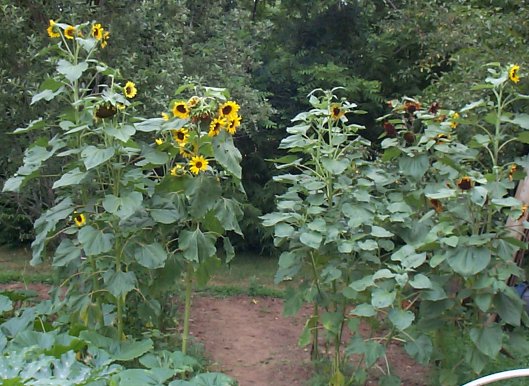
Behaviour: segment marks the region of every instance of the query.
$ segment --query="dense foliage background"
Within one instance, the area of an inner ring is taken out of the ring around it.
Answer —
[[[280,188],[270,180],[274,170],[265,160],[277,156],[277,147],[291,118],[306,108],[306,94],[315,88],[345,87],[339,92],[369,113],[358,117],[359,123],[366,125],[365,136],[374,141],[374,155],[382,128],[375,120],[387,111],[386,101],[397,96],[419,97],[425,103],[436,101],[448,109],[474,99],[472,87],[486,71],[485,63],[507,60],[527,68],[529,57],[526,47],[529,36],[529,9],[523,0],[461,0],[439,1],[413,0],[219,0],[204,2],[185,0],[122,1],[114,0],[24,0],[20,1],[0,0],[0,86],[4,91],[0,96],[0,106],[4,114],[0,115],[0,184],[13,174],[21,161],[23,149],[35,137],[9,135],[15,128],[24,126],[41,114],[28,104],[41,81],[50,71],[39,48],[48,45],[46,30],[49,19],[75,24],[87,20],[99,20],[112,35],[103,60],[121,70],[124,79],[133,79],[138,87],[142,113],[155,116],[169,109],[165,102],[173,98],[176,88],[192,80],[196,83],[227,88],[241,105],[244,125],[234,140],[243,153],[243,182],[248,196],[243,223],[245,238],[239,240],[237,248],[269,252],[273,247],[257,216],[272,210],[274,197]],[[44,178],[38,184],[28,185],[20,195],[3,193],[0,197],[0,243],[24,243],[32,238],[32,221],[54,201],[53,193]],[[50,101],[45,114],[54,115],[54,105]]]

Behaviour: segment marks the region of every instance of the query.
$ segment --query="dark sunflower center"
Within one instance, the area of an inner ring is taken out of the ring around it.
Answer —
[[[181,104],[176,107],[176,110],[181,113],[187,113],[186,107],[185,106]]]
[[[232,106],[226,106],[222,108],[222,111],[223,115],[229,115],[232,111]]]
[[[185,135],[184,133],[180,131],[180,132],[177,133],[177,136],[178,140],[183,141],[185,139]]]
[[[132,92],[132,90],[130,86],[126,87],[126,92],[127,94],[131,94]]]
[[[77,215],[75,218],[76,222],[80,223],[83,222],[83,217],[81,215]]]
[[[334,108],[333,111],[334,116],[338,116],[340,114],[341,110],[338,108]]]
[[[199,169],[203,168],[202,167],[202,163],[201,161],[197,161],[195,164],[195,166]]]
[[[464,178],[459,182],[458,187],[463,190],[470,190],[472,186],[471,181],[469,178]]]

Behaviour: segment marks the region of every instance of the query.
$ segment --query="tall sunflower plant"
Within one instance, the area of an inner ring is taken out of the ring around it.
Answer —
[[[69,308],[69,323],[79,323],[90,328],[112,331],[118,339],[127,339],[126,322],[134,312],[149,319],[143,323],[155,323],[162,306],[159,296],[164,287],[179,282],[183,262],[192,262],[192,272],[199,271],[203,279],[215,261],[216,239],[228,231],[240,232],[236,218],[239,213],[237,201],[223,197],[223,193],[240,188],[240,154],[233,144],[232,135],[240,125],[239,105],[232,101],[217,101],[224,93],[216,89],[207,90],[196,106],[214,113],[209,106],[215,106],[224,125],[217,135],[205,135],[198,129],[204,127],[206,121],[194,121],[192,102],[183,104],[188,114],[179,111],[181,104],[172,103],[172,116],[147,119],[135,116],[134,107],[142,93],[132,81],[123,81],[120,72],[95,59],[99,50],[111,48],[110,33],[98,23],[68,24],[51,21],[47,31],[52,42],[50,59],[55,65],[56,72],[43,82],[30,103],[55,103],[65,107],[58,117],[42,118],[14,131],[18,135],[37,134],[38,138],[25,152],[23,165],[4,185],[3,192],[19,192],[31,179],[50,178],[57,204],[43,213],[35,223],[36,236],[32,246],[32,264],[37,265],[50,256],[52,266],[62,274],[63,280],[55,292],[55,300]],[[223,239],[228,258],[234,254],[228,238]],[[142,310],[133,310],[131,299],[139,299]],[[156,135],[172,141],[175,146],[160,142]]]
[[[392,101],[392,113],[380,119],[384,132],[382,136],[383,160],[398,180],[404,206],[414,213],[415,220],[399,233],[395,243],[399,245],[389,258],[401,266],[406,259],[415,258],[414,270],[425,279],[409,293],[410,307],[416,323],[406,338],[408,353],[423,364],[433,360],[440,366],[439,381],[443,384],[460,384],[463,380],[459,374],[480,373],[488,363],[503,355],[515,355],[526,341],[520,331],[529,321],[521,300],[512,287],[513,279],[524,280],[524,272],[514,261],[516,251],[527,248],[522,236],[527,227],[527,203],[512,196],[517,183],[526,177],[527,156],[517,157],[522,144],[528,143],[529,115],[523,112],[528,97],[518,92],[520,66],[514,65],[504,66],[496,63],[490,65],[489,74],[484,83],[474,85],[474,89],[483,92],[482,98],[457,110],[441,108],[436,102],[425,106],[411,98]],[[454,352],[461,346],[445,344],[452,339],[466,343],[464,354]]]
[[[311,345],[312,358],[327,357],[331,362],[330,385],[362,384],[367,380],[368,372],[381,360],[388,362],[387,349],[396,342],[397,336],[410,327],[414,318],[412,312],[401,306],[407,298],[406,288],[425,279],[421,276],[415,276],[413,261],[398,267],[387,257],[397,248],[394,240],[404,224],[412,221],[413,214],[403,202],[403,196],[398,188],[397,177],[385,169],[384,162],[373,160],[370,142],[361,136],[364,127],[351,123],[350,119],[362,112],[356,109],[356,105],[334,95],[340,90],[315,90],[310,95],[311,110],[297,114],[280,145],[288,154],[274,161],[281,174],[275,177],[276,181],[285,185],[287,192],[277,197],[277,211],[262,216],[263,224],[274,229],[274,244],[285,251],[280,256],[276,282],[288,281],[301,276],[300,285],[289,290],[285,310],[287,314],[295,314],[305,302],[312,304],[313,311],[299,339],[300,345]],[[393,382],[397,378],[388,365],[380,376],[386,382]],[[366,322],[372,326],[368,336],[360,332],[360,325]],[[382,315],[388,323],[382,328]]]

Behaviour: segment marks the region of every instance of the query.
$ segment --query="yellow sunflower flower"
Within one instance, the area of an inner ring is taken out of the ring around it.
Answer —
[[[91,34],[95,39],[99,41],[103,39],[104,31],[100,23],[95,23],[97,24],[92,25]]]
[[[179,146],[179,153],[183,158],[190,159],[193,157],[193,153],[187,149],[182,145],[183,146]]]
[[[162,145],[164,141],[163,140],[162,138],[157,138],[156,137],[155,142],[157,145]]]
[[[73,40],[77,34],[77,31],[75,27],[70,25],[68,26],[67,26],[64,32],[64,36],[68,39]]]
[[[516,65],[512,65],[509,69],[509,78],[512,82],[516,84],[520,81],[520,76],[519,78],[518,71],[520,70],[520,66],[515,64]]]
[[[162,118],[164,121],[168,121],[169,119],[169,115],[167,113],[163,112],[161,114]]]
[[[220,117],[225,117],[229,119],[229,120],[232,119],[237,116],[238,110],[239,112],[240,107],[236,102],[232,101],[227,101],[219,107],[219,109],[218,113]]]
[[[135,85],[132,81],[128,81],[125,85],[124,89],[124,93],[126,97],[130,99],[135,97],[137,93],[137,90]]]
[[[73,217],[76,226],[79,227],[81,227],[85,225],[86,223],[86,218],[84,214],[80,213],[79,214],[75,213],[74,214],[74,219]]]
[[[183,166],[180,164],[176,164],[170,171],[170,175],[173,176],[179,176],[183,174],[185,170]]]
[[[457,186],[462,190],[471,190],[474,185],[474,183],[470,176],[464,176],[457,181]]]
[[[101,43],[101,48],[105,48],[107,46],[110,35],[111,34],[107,31],[106,30],[103,34],[103,35]]]
[[[226,126],[227,123],[225,118],[216,118],[214,119],[213,119],[211,123],[210,123],[208,135],[210,137],[217,136],[220,132],[222,128]]]
[[[172,110],[173,115],[178,118],[185,119],[189,118],[189,112],[190,114],[189,108],[186,102],[184,101],[178,101],[174,103]]]
[[[190,167],[190,170],[193,174],[198,175],[200,171],[204,171],[207,170],[208,162],[203,156],[193,156],[189,163]]]
[[[173,138],[178,144],[179,146],[183,146],[188,142],[189,138],[189,133],[188,129],[184,128],[179,128],[181,129],[177,129],[171,130],[171,131]]]
[[[341,107],[341,105],[339,104],[332,104],[330,108],[331,118],[334,120],[338,120],[342,117],[344,116],[345,112]]]
[[[458,124],[459,124],[458,119],[460,118],[460,114],[456,112],[455,112],[451,115],[452,121],[450,123],[450,127],[453,129],[457,128]]]
[[[196,96],[192,96],[187,102],[188,107],[190,108],[194,108],[200,101],[200,97]]]
[[[241,122],[241,116],[236,116],[236,117],[229,121],[228,125],[226,129],[231,135],[234,135],[238,127],[240,126]]]
[[[60,37],[60,33],[57,31],[57,27],[55,27],[56,24],[54,20],[50,19],[49,21],[49,25],[47,29],[47,32],[50,38],[56,38]]]

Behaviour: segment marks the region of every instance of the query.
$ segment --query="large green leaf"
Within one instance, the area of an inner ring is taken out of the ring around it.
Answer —
[[[488,327],[472,328],[470,331],[469,335],[472,341],[481,352],[489,357],[495,359],[502,346],[503,334],[501,326],[497,325],[493,325]]]
[[[429,160],[428,155],[422,154],[414,157],[408,157],[408,156],[400,158],[399,163],[399,168],[401,172],[405,175],[410,176],[416,179],[420,179],[425,174],[429,167]]]
[[[358,354],[365,355],[364,359],[367,367],[371,366],[381,357],[385,354],[385,349],[383,345],[375,341],[364,341],[362,337],[355,335],[350,341],[349,345],[346,347],[346,351],[347,355]]]
[[[184,230],[180,233],[179,240],[179,247],[183,252],[184,257],[188,260],[199,263],[204,261],[216,253],[216,249],[215,244],[216,238],[212,235],[208,233],[203,233],[198,227],[193,231]]]
[[[476,274],[486,269],[491,259],[491,253],[489,249],[484,247],[464,246],[459,246],[461,247],[449,249],[447,253],[447,262],[454,271],[463,276],[468,277]]]
[[[87,170],[94,168],[97,166],[102,164],[112,158],[115,152],[114,148],[108,147],[110,148],[98,148],[94,146],[90,145],[82,149],[81,156],[83,159],[84,164]]]
[[[350,160],[344,158],[344,159],[339,160],[327,158],[322,158],[321,161],[324,168],[329,172],[334,175],[339,175],[343,173],[350,165]]]
[[[81,255],[81,248],[73,243],[71,239],[66,238],[61,241],[54,254],[52,266],[56,267],[60,267],[68,265],[71,262],[79,259]]]
[[[241,208],[239,203],[235,200],[222,197],[217,201],[214,210],[215,216],[220,222],[222,226],[225,230],[229,230],[233,231],[242,236],[243,235],[238,222],[238,218],[242,218],[243,212]]]
[[[116,196],[112,194],[106,195],[103,200],[102,204],[105,210],[110,213],[114,214],[122,218],[127,218],[133,214],[142,207],[143,197],[140,192],[133,191],[123,193],[120,197],[116,197]]]
[[[81,171],[78,167],[63,174],[59,180],[55,181],[52,187],[54,189],[61,187],[79,184],[86,176],[88,172]]]
[[[317,232],[305,230],[301,233],[300,238],[300,242],[305,245],[313,249],[318,249],[320,246],[323,239],[323,238],[322,234]]]
[[[113,234],[105,233],[101,230],[95,228],[90,225],[87,225],[80,229],[78,233],[78,239],[82,246],[87,256],[93,256],[101,254],[107,252],[111,250],[113,246],[113,241],[114,237]]]
[[[139,246],[141,247],[136,248],[134,255],[137,262],[141,265],[147,268],[154,269],[163,267],[167,258],[167,254],[163,246],[159,243],[155,242],[155,243]]]
[[[210,210],[214,208],[221,196],[221,187],[216,178],[204,174],[200,174],[188,184],[185,192],[189,199],[190,204],[189,209],[190,214],[195,218],[202,218]]]
[[[404,330],[410,326],[415,318],[415,315],[410,311],[406,311],[398,309],[391,309],[388,316],[393,325],[399,330]]]
[[[153,348],[153,341],[150,339],[146,339],[139,341],[135,341],[131,340],[121,343],[117,352],[113,353],[113,359],[121,361],[129,361],[139,357],[152,350]]]
[[[494,298],[493,303],[499,315],[503,321],[513,326],[520,326],[522,311],[523,303],[519,296],[511,289],[509,287],[508,292],[500,292],[496,294]]]
[[[210,373],[203,373],[199,374],[194,377],[189,381],[185,381],[181,380],[172,381],[168,386],[234,386],[238,384],[235,380],[224,374],[215,372]]]
[[[116,297],[124,295],[128,293],[133,290],[137,285],[137,280],[135,275],[133,271],[125,272],[121,271],[115,272],[110,270],[104,273],[103,278],[107,289],[110,293]]]
[[[407,342],[404,347],[407,353],[419,363],[425,365],[429,363],[431,355],[433,351],[433,345],[430,337],[426,335],[421,335],[414,340]]]
[[[234,145],[232,136],[224,131],[214,138],[212,142],[214,154],[216,159],[222,166],[225,169],[236,178],[241,179],[242,169],[240,164],[242,157],[240,152]]]
[[[127,142],[136,132],[136,130],[133,126],[129,125],[120,125],[122,126],[114,127],[105,127],[105,132],[109,135],[123,142]]]
[[[395,300],[397,294],[393,291],[388,291],[382,288],[377,288],[373,290],[372,295],[371,304],[376,308],[385,308],[391,306]]]
[[[119,373],[119,383],[117,386],[163,386],[165,381],[174,376],[174,370],[163,368],[158,368],[156,369],[128,369],[124,370]]]
[[[72,83],[77,80],[82,76],[83,72],[88,69],[88,63],[83,61],[83,62],[77,64],[73,64],[65,59],[60,59],[57,63],[57,71],[61,74]]]

